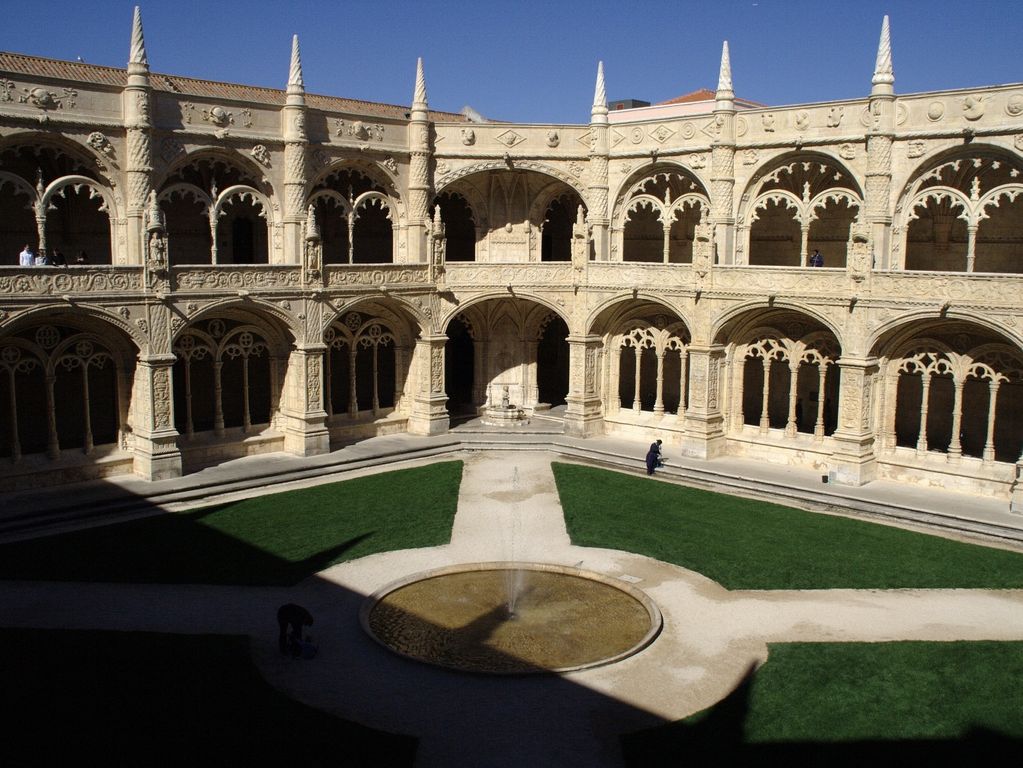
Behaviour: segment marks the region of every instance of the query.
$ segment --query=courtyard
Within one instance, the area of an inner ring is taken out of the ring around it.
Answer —
[[[206,748],[238,757],[286,754],[299,742],[312,764],[519,765],[583,766],[668,764],[715,755],[821,763],[924,759],[938,763],[1015,747],[1023,737],[1019,680],[1023,637],[1023,557],[1017,544],[982,546],[837,515],[811,512],[679,485],[671,472],[655,479],[568,462],[550,451],[470,450],[451,457],[414,458],[400,469],[360,469],[342,484],[309,479],[280,496],[255,488],[215,498],[215,505],[137,516],[125,522],[16,541],[0,546],[5,650],[23,674],[54,672],[54,680],[34,678],[30,685],[42,699],[66,701],[53,709],[61,732],[77,734],[92,712],[151,713],[145,726],[119,719],[78,742],[80,757],[102,749],[120,762],[137,762],[137,749],[149,750],[152,762]],[[450,671],[399,657],[369,639],[357,620],[367,596],[398,580],[444,566],[520,560],[573,567],[632,585],[654,601],[664,625],[653,643],[617,663],[555,675],[495,677]],[[313,612],[319,655],[310,662],[282,657],[277,650],[274,611],[283,602],[298,602]],[[95,667],[101,685],[76,695],[71,670]],[[34,711],[24,718],[26,738],[56,725]],[[155,712],[145,700],[165,697],[190,711]],[[36,741],[42,753],[68,744]],[[255,702],[281,694],[285,697],[262,709]],[[258,674],[245,673],[247,654]]]

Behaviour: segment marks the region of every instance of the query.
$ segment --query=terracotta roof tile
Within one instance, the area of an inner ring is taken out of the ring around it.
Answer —
[[[670,104],[687,103],[710,100],[714,100],[716,95],[715,91],[703,88],[665,101],[658,102],[658,105],[665,104]]]
[[[127,70],[80,62],[71,62],[0,51],[0,71],[16,74],[53,78],[123,88],[127,80]],[[150,81],[155,90],[203,98],[224,99],[281,106],[285,103],[285,90],[205,80],[155,73],[150,73]],[[410,107],[307,93],[306,100],[308,107],[328,111],[352,112],[396,119],[405,119]],[[466,121],[462,114],[430,110],[431,119],[441,121]]]

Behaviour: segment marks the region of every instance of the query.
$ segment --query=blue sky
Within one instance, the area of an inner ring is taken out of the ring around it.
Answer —
[[[637,98],[656,102],[716,84],[722,40],[729,40],[737,96],[774,105],[857,97],[868,94],[883,14],[891,15],[896,91],[902,93],[1023,81],[1023,0],[863,0],[854,3],[825,0],[633,0],[629,2],[550,0],[413,2],[368,0],[171,2],[41,0],[6,4],[0,29],[0,49],[123,67],[128,53],[132,6],[141,5],[151,68],[160,72],[284,88],[292,33],[300,35],[307,91],[399,104],[410,103],[417,55],[424,58],[431,107],[458,112],[466,104],[495,119],[526,122],[587,122],[597,61],[604,60],[609,98]]]

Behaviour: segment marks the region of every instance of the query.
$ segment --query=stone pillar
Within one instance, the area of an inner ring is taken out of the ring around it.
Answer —
[[[829,479],[833,482],[848,485],[862,485],[876,478],[875,436],[871,424],[873,378],[879,373],[876,359],[855,359],[842,357],[838,362],[841,374],[838,427],[832,437],[837,446],[829,461]]]
[[[176,358],[173,354],[140,356],[135,371],[132,402],[133,456],[133,472],[147,480],[161,480],[180,477],[182,473],[182,456],[177,443],[178,433],[174,425],[172,371]]]
[[[595,335],[586,335],[578,336],[570,335],[567,339],[569,346],[569,391],[566,399],[565,434],[581,437],[603,434],[604,429],[600,394],[597,386],[602,339]]]
[[[588,216],[596,261],[607,261],[611,259],[609,233],[610,223],[608,170],[610,153],[608,134],[608,113],[603,65],[600,61],[598,69],[594,100],[591,111],[590,134],[588,200],[589,205]]]
[[[449,417],[446,407],[447,398],[444,380],[446,335],[425,335],[416,341],[415,352],[415,392],[408,424],[408,429],[411,434],[428,435],[441,434],[449,429]]]
[[[723,454],[725,447],[725,431],[720,399],[720,378],[725,352],[721,345],[702,345],[694,343],[688,347],[689,361],[689,403],[685,416],[685,426],[681,449],[684,456],[707,460]]]
[[[1015,478],[1012,485],[1010,501],[1010,513],[1023,515],[1023,456],[1016,462],[1015,473]]]
[[[430,163],[431,157],[431,130],[426,87],[422,61],[421,57],[417,62],[417,70],[413,101],[410,112],[409,135],[410,163],[408,189],[408,227],[406,255],[405,260],[411,263],[424,263],[429,257],[427,235],[430,225],[429,205],[431,193]]]
[[[892,253],[892,219],[891,212],[892,154],[895,130],[895,97],[888,16],[884,16],[871,93],[868,104],[869,124],[866,138],[867,148],[867,167],[865,183],[864,218],[870,228],[870,238],[874,251],[874,268],[887,270],[899,267]]]
[[[735,110],[728,44],[726,40],[723,45],[718,85],[714,111],[714,128],[716,135],[712,142],[711,157],[710,221],[714,229],[714,242],[717,247],[717,262],[733,264],[735,257],[734,179],[735,137]]]
[[[298,346],[290,352],[284,387],[284,395],[280,410],[283,417],[281,427],[285,437],[285,450],[297,456],[314,456],[329,452],[329,433],[326,426],[326,413],[323,407],[322,371],[326,345],[306,343]]]
[[[144,43],[140,10],[136,6],[134,14],[127,80],[123,95],[123,113],[126,137],[125,180],[126,253],[118,253],[118,238],[112,238],[112,263],[142,264],[144,260],[144,245],[146,238],[144,214],[151,190],[152,158],[151,133],[151,92],[148,63]]]
[[[307,214],[305,203],[307,182],[306,169],[306,158],[308,143],[306,128],[306,112],[305,95],[298,37],[294,35],[285,106],[282,110],[282,132],[285,143],[283,193],[284,254],[275,254],[271,250],[271,261],[282,258],[286,264],[298,264],[303,262],[304,247],[302,230]]]

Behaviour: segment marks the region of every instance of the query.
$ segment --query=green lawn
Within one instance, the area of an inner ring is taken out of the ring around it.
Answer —
[[[38,539],[0,545],[0,578],[135,583],[191,583],[289,586],[333,564],[385,551],[446,544],[450,539],[463,463],[445,462],[255,498],[186,513],[169,514]]]
[[[1023,755],[1023,642],[895,642],[891,643],[806,643],[770,645],[770,660],[721,703],[684,720],[626,736],[622,739],[628,765],[642,768],[686,764],[716,764],[845,765],[1000,765],[1012,754]]]
[[[736,497],[578,465],[554,463],[553,468],[571,540],[574,544],[619,549],[642,554],[700,572],[730,589],[923,588],[1023,588],[1023,554],[953,541],[859,520],[803,511],[775,504]]]
[[[412,766],[417,739],[385,733],[328,715],[296,702],[268,685],[250,661],[248,638],[232,636],[195,636],[118,632],[0,629],[0,654],[4,660],[4,684],[0,688],[5,734],[0,741],[0,763],[8,766],[39,765],[170,766],[205,765]],[[296,660],[288,663],[313,665],[317,662]]]

